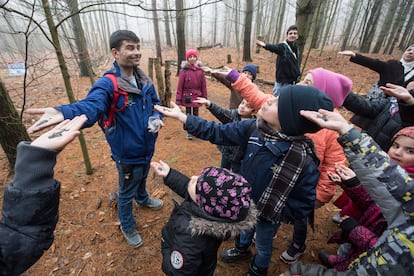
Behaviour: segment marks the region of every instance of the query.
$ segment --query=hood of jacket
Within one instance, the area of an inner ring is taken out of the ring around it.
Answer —
[[[221,220],[203,213],[198,216],[192,215],[191,219],[189,223],[189,227],[193,236],[200,235],[207,235],[215,237],[221,239],[234,238],[242,232],[253,228],[257,222],[257,218],[258,212],[252,200],[249,209],[249,211],[245,219],[239,222],[231,222],[228,220]],[[197,207],[198,211],[200,209]]]
[[[201,70],[201,68],[203,65],[201,61],[197,60],[194,66],[193,66],[187,61],[182,61],[180,66],[181,66],[182,69],[199,70]]]

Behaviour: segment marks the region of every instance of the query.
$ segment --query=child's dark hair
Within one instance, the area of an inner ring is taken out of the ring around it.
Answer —
[[[117,30],[111,34],[109,42],[110,46],[110,49],[114,48],[118,50],[119,50],[121,46],[123,41],[129,41],[137,43],[141,42],[140,41],[139,37],[133,32],[128,30]]]
[[[291,31],[294,30],[298,31],[298,27],[296,25],[292,25],[288,27],[290,28],[287,29],[286,35],[287,34]]]

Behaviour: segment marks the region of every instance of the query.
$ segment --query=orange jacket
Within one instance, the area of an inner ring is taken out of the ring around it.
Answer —
[[[337,139],[339,135],[336,131],[326,129],[322,129],[315,133],[310,133],[304,134],[312,139],[315,145],[316,153],[320,161],[319,169],[320,171],[320,175],[316,190],[317,190],[316,199],[323,203],[327,203],[331,200],[334,195],[336,191],[336,183],[330,180],[328,176],[328,171],[335,172],[335,163],[345,164],[346,158],[342,146],[338,143]]]

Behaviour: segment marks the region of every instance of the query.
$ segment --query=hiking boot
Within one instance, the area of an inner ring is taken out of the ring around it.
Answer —
[[[331,255],[328,251],[324,250],[320,250],[318,253],[318,258],[324,266],[329,267],[327,268],[331,268],[333,267],[331,263],[329,261],[329,256]]]
[[[132,229],[128,231],[125,232],[122,228],[122,226],[121,225],[120,229],[124,236],[128,244],[129,245],[134,248],[136,248],[140,247],[143,243],[142,239],[140,235],[136,229]]]
[[[239,249],[235,247],[233,247],[231,248],[225,249],[221,254],[221,258],[223,262],[234,262],[240,260],[249,259],[252,255],[249,247],[243,249]]]
[[[255,265],[252,263],[251,263],[248,271],[247,276],[266,276],[268,268],[260,268]]]
[[[155,198],[149,198],[146,203],[139,205],[153,210],[158,210],[162,208],[163,206],[163,201],[159,199]]]
[[[284,263],[291,264],[296,262],[302,254],[303,255],[306,251],[306,247],[304,244],[302,247],[298,248],[292,243],[287,250],[286,250],[281,254],[280,258]]]
[[[192,140],[192,135],[188,133],[187,136],[187,138],[188,140]]]

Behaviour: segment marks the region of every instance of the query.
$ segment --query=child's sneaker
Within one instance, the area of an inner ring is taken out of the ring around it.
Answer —
[[[140,247],[143,243],[142,239],[140,235],[136,229],[132,229],[128,231],[124,231],[121,225],[120,229],[124,236],[128,244],[129,245],[135,248],[136,248]]]
[[[296,262],[302,254],[303,255],[306,251],[306,247],[304,244],[302,247],[298,248],[292,243],[287,250],[286,250],[281,254],[280,258],[284,263],[291,264]]]

